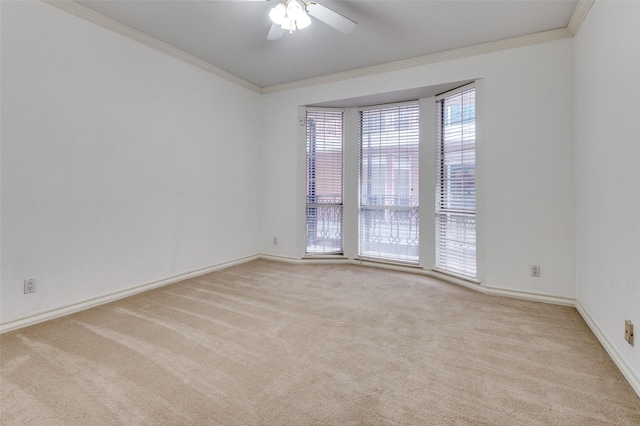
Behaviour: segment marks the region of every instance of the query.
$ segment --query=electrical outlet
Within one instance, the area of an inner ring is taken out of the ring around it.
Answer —
[[[35,277],[30,279],[25,279],[24,282],[24,294],[27,294],[36,292],[36,281]]]
[[[273,237],[273,245],[278,245],[278,239],[277,237]]]
[[[625,320],[625,339],[629,344],[633,346],[634,344],[634,340],[633,323],[629,320]]]
[[[531,276],[536,277],[540,277],[540,266],[538,265],[531,265]]]

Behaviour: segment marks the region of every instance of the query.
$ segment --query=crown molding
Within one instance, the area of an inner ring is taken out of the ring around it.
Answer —
[[[243,87],[257,93],[262,92],[260,87],[237,76],[168,44],[115,20],[71,0],[41,0],[45,3],[72,14],[149,47],[186,63],[197,67],[230,82]]]
[[[595,0],[579,0],[574,11],[567,27],[571,34],[575,36],[578,32],[581,26],[593,4]]]
[[[374,75],[484,54],[515,48],[539,44],[572,37],[577,33],[595,0],[579,0],[567,27],[460,48],[378,65],[274,85],[262,87],[241,78],[212,64],[115,20],[71,0],[40,0],[46,3],[161,52],[259,94],[269,94]]]
[[[509,49],[549,42],[574,37],[567,27],[527,35],[450,50],[413,58],[342,72],[270,86],[262,87],[261,94],[268,94],[302,88],[306,87],[373,75],[458,59]]]

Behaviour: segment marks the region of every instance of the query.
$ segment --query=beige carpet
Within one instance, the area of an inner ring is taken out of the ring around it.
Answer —
[[[354,266],[296,265],[258,261],[210,274],[1,336],[1,421],[3,425],[419,425],[429,424],[554,425],[640,424],[640,401],[574,308],[490,296],[421,276]]]

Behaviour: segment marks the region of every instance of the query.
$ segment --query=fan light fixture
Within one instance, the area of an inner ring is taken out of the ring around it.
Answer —
[[[311,24],[311,20],[308,14],[307,15],[306,4],[301,0],[285,0],[284,2],[277,5],[270,10],[269,16],[275,25],[280,25],[283,30],[288,30],[290,34],[297,29],[302,29],[307,27]]]

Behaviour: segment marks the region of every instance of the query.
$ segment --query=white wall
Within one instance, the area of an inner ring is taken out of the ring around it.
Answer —
[[[575,107],[576,261],[577,300],[630,368],[640,384],[640,284],[640,25],[640,2],[597,2],[593,6],[575,39]],[[631,319],[636,327],[635,348],[627,344],[624,338],[624,319]]]
[[[258,197],[260,116],[258,95],[41,2],[2,2],[2,11],[2,131],[2,220],[1,323],[54,308],[257,253],[258,249],[259,211]],[[36,294],[23,295],[23,279],[30,276],[39,280]]]
[[[483,111],[479,124],[478,181],[479,189],[478,224],[484,238],[480,245],[484,285],[522,291],[574,298],[575,279],[574,266],[573,125],[572,40],[567,39],[548,43],[503,51],[328,84],[266,95],[264,101],[264,209],[261,244],[261,252],[280,256],[300,257],[303,251],[297,242],[304,229],[300,219],[304,207],[301,187],[304,183],[302,160],[304,144],[298,137],[297,106],[473,79],[482,79],[482,96],[477,107]],[[541,264],[542,277],[530,278],[529,265]],[[279,244],[274,246],[271,239],[278,236]]]
[[[478,162],[480,254],[483,285],[522,291],[574,297],[574,249],[572,40],[563,40],[263,96],[248,91],[40,2],[2,2],[2,296],[0,321],[6,321],[259,252],[292,257],[302,255],[298,243],[302,234],[304,166],[297,122],[298,106],[472,79],[481,79]],[[22,279],[37,277],[38,293],[22,295]],[[529,264],[542,265],[542,278],[529,277]],[[278,236],[279,246],[272,245],[272,237]]]

